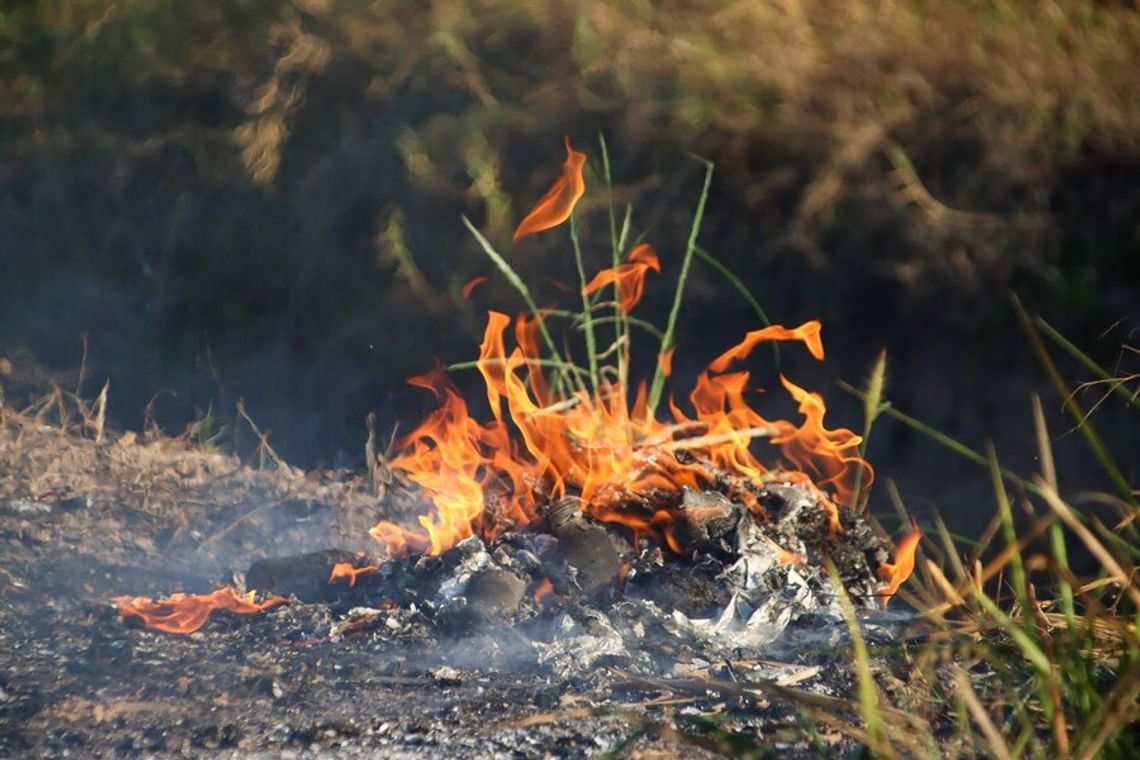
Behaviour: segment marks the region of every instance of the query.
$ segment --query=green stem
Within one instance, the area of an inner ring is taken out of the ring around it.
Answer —
[[[1065,410],[1073,420],[1109,479],[1113,484],[1121,497],[1135,510],[1140,507],[1130,485],[1119,469],[1104,443],[1053,362],[1038,332],[1021,302],[1014,296],[1013,301],[1016,313],[1034,351],[1058,394],[1062,399]]]
[[[461,216],[463,223],[479,243],[484,251],[513,287],[520,293],[533,316],[539,317],[539,328],[553,360],[560,365],[564,364],[563,360],[551,335],[528,288],[515,271],[471,222],[466,216]]]
[[[706,165],[704,183],[694,216],[674,297],[665,332],[660,345],[658,356],[673,347],[675,326],[679,315],[681,303],[694,252],[711,184],[714,167],[712,163],[701,159]],[[647,408],[649,417],[653,417],[662,395],[666,378],[661,363],[658,361],[649,392]]]
[[[623,315],[619,323],[623,322],[643,329],[651,334],[659,340],[663,337],[663,332],[655,325],[648,321]],[[594,320],[595,325],[605,324],[615,321],[615,317],[600,317]]]
[[[709,252],[699,246],[693,251],[701,260],[714,269],[726,279],[750,306],[757,315],[763,326],[767,327],[771,325],[770,319],[750,290],[732,271]],[[773,340],[770,344],[773,352],[775,364],[778,371],[780,364],[780,352],[778,342]]]
[[[905,424],[966,459],[984,467],[989,467],[989,462],[986,457],[962,443],[891,406],[884,406],[883,413]],[[1044,490],[1003,467],[999,471],[1006,480],[1038,496],[1044,496]],[[839,381],[840,388],[861,399],[866,396],[863,392],[847,383]]]
[[[608,194],[608,214],[611,242],[612,265],[615,269],[620,265],[622,256],[619,242],[614,204],[611,167],[604,133],[599,133],[599,141],[602,155],[603,171]],[[619,292],[618,285],[615,279],[613,286],[615,303],[614,310],[615,342],[620,340],[623,333],[622,313],[619,302]],[[626,352],[619,349],[617,358],[618,364],[618,376],[624,390],[628,371],[626,359]]]
[[[1011,551],[1009,565],[1010,575],[1008,580],[1021,611],[1021,620],[1027,636],[1036,642],[1036,625],[1029,599],[1025,571],[1013,518],[1011,507],[994,446],[991,442],[987,442],[987,459],[991,475],[992,485],[997,503],[1004,540]]]
[[[592,390],[597,393],[599,386],[599,379],[596,344],[590,299],[585,293],[585,289],[588,283],[586,275],[577,231],[576,214],[570,213],[570,234],[580,280],[581,295],[583,306],[583,316]]]
[[[528,363],[532,363],[542,367],[546,367],[580,375],[586,374],[586,370],[572,364],[550,359],[527,359]],[[478,369],[480,364],[496,364],[505,365],[509,362],[499,359],[488,359],[486,360],[474,360],[455,363],[446,366],[447,371]]]
[[[1058,345],[1072,356],[1087,369],[1109,384],[1111,390],[1119,394],[1133,407],[1140,409],[1140,396],[1130,391],[1122,379],[1114,376],[1090,358],[1042,318],[1037,317],[1035,321],[1044,333]]]

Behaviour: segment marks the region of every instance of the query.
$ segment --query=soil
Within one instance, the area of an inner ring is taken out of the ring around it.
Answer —
[[[10,757],[194,756],[199,757],[431,757],[474,758],[589,757],[617,749],[630,757],[712,756],[725,749],[701,730],[680,737],[674,727],[710,715],[735,715],[725,726],[752,737],[758,746],[783,756],[809,754],[797,711],[754,690],[733,695],[704,685],[717,681],[778,683],[837,698],[850,695],[852,679],[835,635],[794,653],[773,651],[771,659],[711,658],[688,646],[668,649],[668,682],[628,672],[605,657],[571,675],[540,668],[511,649],[510,638],[459,620],[445,636],[417,628],[415,614],[402,616],[397,635],[386,636],[384,624],[354,625],[351,593],[330,601],[294,601],[255,615],[216,614],[195,634],[174,635],[144,630],[134,618],[121,618],[110,600],[118,595],[164,596],[177,591],[202,593],[222,585],[244,585],[244,570],[259,561],[337,549],[337,557],[375,558],[377,547],[366,531],[382,514],[389,519],[423,510],[413,496],[389,491],[366,476],[340,471],[302,473],[284,465],[256,470],[229,456],[163,436],[117,435],[96,442],[90,432],[0,410],[0,755]],[[821,727],[818,740],[837,752],[850,751],[847,741]],[[362,619],[383,621],[370,609]]]

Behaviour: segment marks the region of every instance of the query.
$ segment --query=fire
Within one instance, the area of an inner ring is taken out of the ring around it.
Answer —
[[[884,601],[888,601],[911,575],[915,566],[915,556],[918,545],[923,534],[916,524],[913,531],[898,542],[896,549],[896,561],[892,563],[883,563],[878,569],[880,577],[887,583],[887,587],[883,593]]]
[[[796,328],[789,329],[779,325],[773,325],[757,331],[749,332],[741,342],[716,358],[709,366],[710,371],[724,372],[733,360],[741,360],[747,358],[755,347],[761,343],[774,340],[801,340],[815,359],[823,361],[824,351],[820,335],[822,324],[817,320],[811,320]]]
[[[486,276],[476,276],[463,285],[460,292],[463,298],[470,298],[474,290],[478,287],[490,281],[490,278]]]
[[[548,578],[543,578],[543,579],[535,590],[533,596],[535,602],[540,603],[547,597],[554,593],[554,589],[552,581]]]
[[[781,565],[802,565],[806,560],[802,555],[785,549],[772,539],[767,537],[768,544],[776,553]]]
[[[349,588],[354,587],[359,577],[365,575],[378,571],[378,567],[374,565],[367,565],[360,567],[355,567],[351,562],[340,562],[335,564],[330,574],[328,581],[328,585],[332,585],[336,582],[342,579],[347,579]]]
[[[745,398],[753,389],[748,371],[728,371],[731,364],[747,358],[757,345],[770,341],[799,341],[817,361],[824,358],[820,321],[812,320],[792,329],[776,324],[748,333],[742,341],[717,357],[698,377],[688,397],[691,413],[669,398],[670,419],[660,421],[649,408],[646,384],[627,386],[628,344],[621,346],[620,368],[612,375],[599,374],[589,386],[572,370],[547,374],[550,364],[542,359],[540,335],[550,311],[518,316],[514,323],[514,347],[508,350],[509,316],[490,311],[477,363],[493,418],[483,423],[470,417],[467,404],[440,369],[409,381],[434,393],[439,407],[417,428],[398,442],[401,453],[390,463],[434,502],[434,512],[419,518],[420,529],[410,530],[389,522],[378,523],[369,533],[386,546],[390,557],[422,551],[437,556],[470,535],[489,539],[539,520],[548,504],[567,495],[576,496],[592,518],[627,526],[636,538],[651,537],[677,552],[684,552],[673,530],[674,508],[666,506],[684,488],[718,488],[763,518],[763,509],[750,486],[776,478],[812,487],[831,513],[831,530],[841,531],[838,507],[857,503],[856,481],[869,488],[874,471],[859,455],[860,437],[848,429],[827,429],[823,399],[780,376],[784,387],[798,403],[803,423],[764,419]],[[562,175],[514,231],[515,240],[567,222],[584,191],[583,168],[587,156],[572,149],[568,136]],[[648,271],[661,272],[660,261],[650,244],[639,244],[623,262],[597,273],[580,291],[587,297],[611,285],[623,316],[641,301]],[[767,438],[784,460],[772,471],[751,450],[757,438]],[[664,346],[656,361],[663,377],[672,375],[675,346]]]
[[[619,304],[622,311],[628,313],[639,303],[643,294],[645,276],[650,269],[660,274],[660,265],[656,254],[649,244],[641,244],[633,249],[628,258],[628,263],[600,271],[583,290],[583,295],[590,295],[610,284],[616,284]]]
[[[851,505],[856,474],[862,467],[864,484],[869,484],[874,472],[858,455],[859,436],[846,429],[827,429],[823,424],[825,409],[822,399],[783,378],[784,386],[799,403],[805,422],[767,421],[748,404],[749,372],[714,374],[711,368],[700,374],[689,398],[696,415],[692,418],[671,402],[672,421],[659,421],[648,414],[643,383],[630,404],[621,385],[609,384],[593,395],[581,389],[566,399],[553,396],[538,364],[537,318],[520,317],[515,326],[517,346],[508,352],[505,334],[511,321],[506,315],[490,311],[478,362],[494,419],[483,424],[470,417],[466,403],[439,369],[409,382],[432,391],[441,405],[421,425],[398,443],[403,452],[390,464],[420,486],[436,507],[433,514],[419,517],[421,530],[408,530],[384,521],[370,531],[394,556],[417,550],[437,555],[472,534],[488,539],[538,519],[543,504],[569,494],[577,495],[595,520],[624,524],[637,536],[651,536],[681,553],[671,528],[672,514],[669,509],[643,510],[658,495],[713,486],[721,474],[757,483],[772,475],[750,450],[755,438],[767,435],[797,470],[781,471],[785,480],[813,484],[833,512],[833,529],[840,529],[835,502]],[[823,355],[817,321],[792,329],[775,326],[745,339],[751,347],[766,340],[800,340],[813,355]],[[752,510],[763,513],[755,498],[746,501]]]
[[[522,238],[560,225],[568,219],[578,201],[584,193],[583,167],[586,161],[585,154],[573,150],[567,135],[564,142],[567,153],[562,175],[521,222],[512,237],[516,242]]]
[[[113,600],[118,606],[118,612],[122,617],[132,616],[140,618],[148,629],[179,634],[193,633],[203,626],[212,612],[216,610],[224,610],[240,614],[253,614],[286,602],[285,598],[273,596],[260,603],[256,601],[256,591],[251,591],[243,595],[228,586],[203,595],[190,595],[177,592],[164,599],[152,600],[146,597],[119,596]]]

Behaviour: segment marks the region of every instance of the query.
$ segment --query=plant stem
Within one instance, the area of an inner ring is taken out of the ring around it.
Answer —
[[[1036,323],[1047,336],[1072,356],[1087,369],[1097,375],[1100,379],[1109,383],[1111,390],[1119,394],[1133,407],[1140,409],[1140,397],[1130,391],[1121,378],[1115,377],[1079,349],[1041,317],[1036,317]]]
[[[859,457],[865,460],[872,428],[883,407],[882,399],[886,372],[886,352],[884,348],[880,353],[866,384],[864,392],[864,427],[859,449]],[[861,496],[863,468],[858,467],[852,493],[853,502],[851,506],[857,514],[865,513],[869,503],[869,491]]]
[[[771,326],[771,321],[762,307],[747,286],[725,265],[703,248],[698,246],[694,251],[699,258],[718,272],[733,286],[755,312],[764,327]],[[777,371],[780,365],[780,353],[778,341],[772,341],[770,345],[773,353]]]
[[[704,183],[694,216],[681,269],[679,275],[673,303],[658,354],[663,354],[673,347],[675,326],[680,312],[680,307],[696,244],[711,184],[714,166],[711,162],[700,159],[706,166]],[[666,377],[659,361],[651,384],[647,406],[648,417],[652,418],[660,401]]]
[[[463,223],[472,234],[488,256],[510,283],[523,298],[532,314],[536,317],[540,317],[539,326],[541,333],[554,361],[560,365],[564,364],[563,360],[551,335],[527,286],[513,269],[470,221],[466,216],[461,216]]]
[[[607,187],[608,199],[608,215],[611,243],[611,253],[612,267],[616,268],[621,264],[622,254],[619,242],[614,204],[611,167],[604,133],[599,133],[599,140],[602,156],[604,179]],[[623,313],[620,307],[618,282],[613,284],[615,302],[614,313],[615,341],[620,341],[624,330]],[[628,352],[619,350],[617,354],[619,381],[625,393],[628,370]]]
[[[588,283],[586,275],[577,230],[576,215],[571,213],[569,224],[570,234],[580,281],[581,296],[583,305],[583,310],[582,314],[585,327],[585,333],[592,389],[596,395],[599,388],[599,379],[596,344],[590,299],[585,293],[585,289]]]
[[[1131,487],[1119,469],[1100,436],[1056,367],[1029,315],[1018,298],[1014,295],[1013,302],[1016,313],[1035,353],[1058,394],[1061,398],[1065,409],[1086,441],[1108,478],[1112,482],[1120,496],[1134,509],[1140,509],[1140,505],[1132,491]]]
[[[914,429],[961,456],[983,467],[988,467],[989,463],[986,457],[962,443],[914,418],[888,405],[884,405],[882,412]],[[1043,497],[1045,493],[1044,489],[1020,477],[1004,467],[999,470],[1007,481],[1030,492]],[[838,382],[839,387],[849,393],[861,399],[865,398],[865,393],[845,382]]]

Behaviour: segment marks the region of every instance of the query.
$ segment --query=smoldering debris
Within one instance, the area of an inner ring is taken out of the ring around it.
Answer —
[[[722,712],[728,698],[708,686],[713,680],[745,690],[770,680],[829,697],[851,698],[853,681],[846,656],[847,632],[821,561],[830,556],[862,613],[866,636],[884,641],[906,622],[905,613],[882,611],[877,573],[888,552],[869,526],[841,511],[841,530],[833,533],[823,506],[810,488],[772,483],[751,492],[768,515],[759,520],[727,486],[652,496],[673,513],[673,536],[686,550],[678,553],[654,538],[583,513],[575,499],[549,504],[532,524],[486,541],[471,538],[440,554],[382,561],[366,531],[378,514],[375,494],[334,474],[297,478],[284,471],[247,471],[231,460],[188,451],[185,462],[164,445],[143,442],[103,444],[24,426],[19,445],[0,460],[0,537],[6,549],[0,577],[0,753],[6,756],[243,754],[311,749],[341,757],[396,756],[588,757],[621,745],[633,729],[605,713],[663,709],[629,706],[664,703],[695,712]],[[290,600],[245,616],[220,609],[194,633],[175,635],[146,629],[137,617],[122,618],[108,600],[117,594],[203,594],[220,585],[256,592],[256,605],[278,594]],[[774,699],[747,702],[757,737],[794,718],[794,709]],[[386,513],[410,516],[423,510],[422,495],[397,489],[385,499]],[[63,478],[50,464],[64,455],[78,463]],[[540,722],[565,710],[575,719]]]
[[[624,526],[597,522],[571,497],[553,502],[542,519],[520,532],[504,534],[488,543],[472,535],[439,556],[421,556],[379,561],[363,554],[336,550],[256,561],[244,575],[248,587],[327,607],[333,616],[325,636],[332,642],[349,637],[386,646],[402,642],[433,649],[436,661],[545,673],[561,678],[583,678],[604,664],[647,675],[673,672],[679,650],[705,660],[760,658],[783,652],[835,646],[846,634],[836,589],[824,566],[832,562],[848,594],[864,611],[867,624],[888,637],[907,617],[884,613],[877,570],[889,557],[886,547],[865,521],[842,513],[838,531],[832,527],[832,515],[813,488],[773,483],[757,493],[769,517],[764,518],[718,493],[684,490],[675,513],[675,536],[688,551],[681,555],[643,537],[635,546]],[[331,577],[338,562],[369,569],[350,585]],[[478,658],[463,655],[478,644]]]

